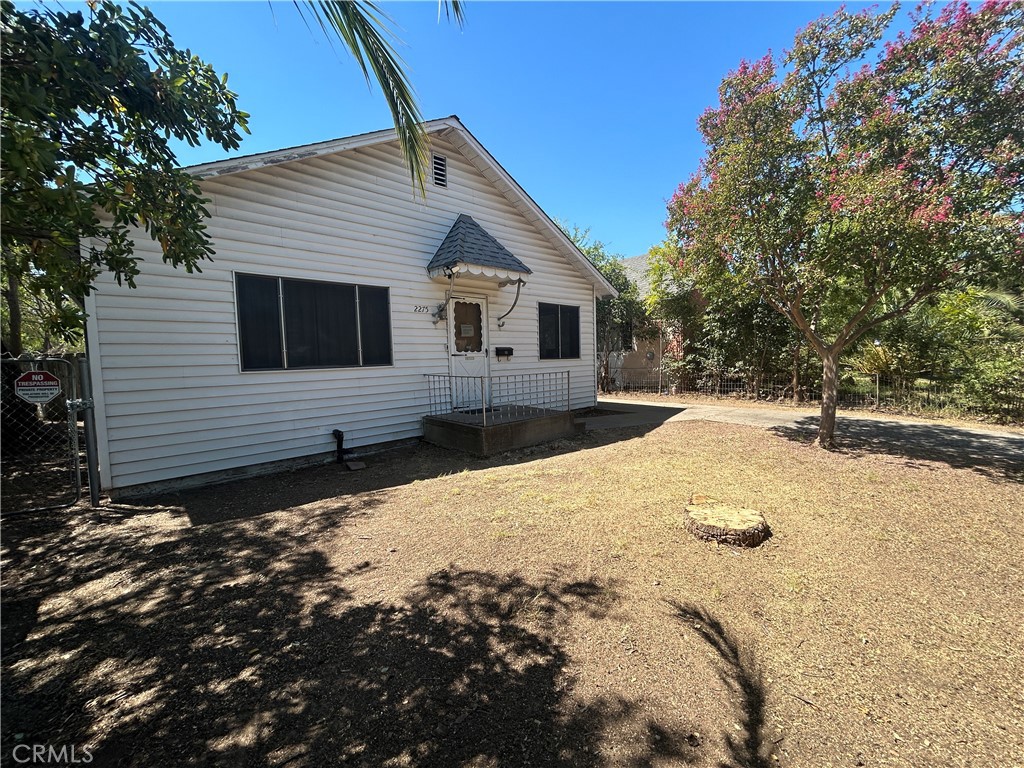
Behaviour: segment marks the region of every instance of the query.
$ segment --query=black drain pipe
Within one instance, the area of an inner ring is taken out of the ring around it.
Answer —
[[[337,457],[336,459],[337,463],[345,463],[346,460],[345,455],[346,452],[343,446],[344,440],[344,431],[336,429],[333,431],[333,435],[337,442]]]

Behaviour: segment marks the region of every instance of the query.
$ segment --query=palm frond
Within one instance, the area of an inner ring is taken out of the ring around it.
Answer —
[[[392,116],[399,143],[414,183],[424,195],[428,159],[428,141],[422,126],[423,119],[410,81],[404,69],[404,63],[392,43],[401,43],[393,30],[394,22],[376,3],[368,0],[292,0],[302,17],[311,15],[327,38],[337,37],[343,42],[361,69],[369,85],[372,75],[380,87]],[[441,0],[448,18],[454,17],[461,28],[464,22],[463,4],[458,0]]]
[[[464,25],[465,21],[463,3],[458,0],[439,0],[438,5],[438,15],[439,21],[442,6],[445,12],[446,19],[450,21],[453,16],[461,29]]]
[[[977,290],[976,297],[978,302],[987,308],[1004,312],[1010,314],[1016,314],[1024,311],[1024,295],[1002,290],[985,288]]]

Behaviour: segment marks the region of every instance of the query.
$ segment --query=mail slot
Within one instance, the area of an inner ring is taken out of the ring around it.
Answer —
[[[496,357],[503,358],[509,358],[513,356],[513,348],[509,347],[495,347],[495,353]]]

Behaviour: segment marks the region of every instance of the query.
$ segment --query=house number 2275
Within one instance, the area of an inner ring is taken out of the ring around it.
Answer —
[[[419,313],[428,313],[431,311],[429,306],[419,305],[414,305],[414,312]]]

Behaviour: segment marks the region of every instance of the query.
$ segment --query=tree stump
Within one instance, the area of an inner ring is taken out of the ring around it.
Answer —
[[[733,546],[754,547],[760,544],[770,536],[771,532],[762,514],[755,510],[728,505],[706,497],[694,497],[694,502],[685,508],[684,527],[699,539],[715,541]]]

